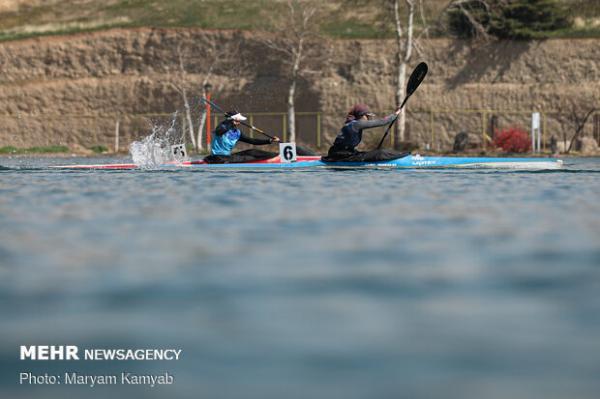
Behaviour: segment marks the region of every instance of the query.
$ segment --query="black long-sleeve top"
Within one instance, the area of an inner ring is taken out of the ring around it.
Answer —
[[[374,120],[353,120],[345,124],[336,138],[333,145],[329,151],[331,152],[342,151],[348,151],[352,152],[355,151],[355,147],[359,145],[362,140],[362,131],[366,129],[383,126],[392,122],[397,115],[393,113],[382,119]]]

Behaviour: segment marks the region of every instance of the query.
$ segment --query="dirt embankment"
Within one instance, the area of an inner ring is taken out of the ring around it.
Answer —
[[[224,43],[237,42],[240,46],[233,63],[223,64],[215,70],[211,82],[218,101],[228,107],[235,105],[247,112],[285,112],[287,91],[286,66],[279,55],[268,50],[254,34],[222,31],[205,31],[193,29],[117,29],[99,33],[33,39],[0,43],[0,147],[10,145],[21,147],[57,144],[105,145],[112,149],[116,120],[120,121],[121,145],[148,132],[149,127],[140,114],[167,113],[183,109],[181,97],[173,84],[180,85],[178,48],[184,49],[187,74],[184,80],[192,95],[199,95],[201,82],[210,64],[206,51],[211,42]],[[543,111],[546,138],[553,134],[560,138],[571,131],[569,116],[573,109],[580,113],[600,103],[600,42],[593,39],[493,43],[474,47],[460,41],[438,39],[425,42],[421,54],[415,54],[413,64],[425,59],[430,66],[430,74],[409,103],[409,134],[411,140],[435,147],[445,147],[459,131],[467,131],[477,140],[482,137],[492,115],[497,115],[499,127],[510,124],[528,125],[528,113],[534,110]],[[320,45],[325,56],[299,84],[297,111],[322,112],[323,143],[327,143],[336,133],[348,108],[355,102],[367,102],[375,111],[386,112],[393,108],[394,84],[393,41],[360,40],[324,42]],[[314,144],[316,140],[313,115],[300,118],[299,140]],[[264,115],[261,124],[272,130],[281,130],[282,120]],[[591,123],[585,133],[593,134]]]

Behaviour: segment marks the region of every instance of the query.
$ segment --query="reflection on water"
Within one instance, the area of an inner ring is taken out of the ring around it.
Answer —
[[[56,160],[0,159],[0,164],[13,169],[0,169],[0,370],[1,397],[106,397],[109,393],[138,397],[280,398],[448,397],[473,398],[596,398],[600,388],[600,298],[600,186],[599,159],[571,161],[566,172],[456,171],[336,171],[249,173],[182,171],[54,171],[41,167]],[[175,347],[183,349],[183,359],[177,362],[19,363],[18,346],[24,344],[75,344],[85,347],[136,348]],[[100,388],[18,387],[16,374],[26,368],[43,373],[76,369],[91,373],[117,373],[126,369],[145,373],[170,371],[177,378],[174,386],[153,389],[121,386]]]

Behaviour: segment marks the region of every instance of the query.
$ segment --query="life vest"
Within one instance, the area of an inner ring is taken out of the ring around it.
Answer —
[[[213,134],[211,144],[211,155],[231,155],[231,152],[235,146],[241,135],[241,131],[235,127],[231,124],[222,123],[215,131]],[[227,129],[227,131],[221,135],[217,134],[216,135],[216,131]]]

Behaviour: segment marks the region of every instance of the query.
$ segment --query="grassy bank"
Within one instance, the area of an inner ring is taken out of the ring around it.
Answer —
[[[259,30],[267,29],[270,16],[285,12],[286,2],[273,0],[173,0],[166,2],[159,0],[108,0],[101,2],[92,2],[85,0],[28,0],[17,6],[4,6],[0,11],[0,40],[10,40],[43,35],[66,34],[120,27],[195,27],[207,29],[226,29]],[[351,1],[347,0],[334,0],[320,3],[326,17],[321,20],[321,31],[324,35],[335,38],[374,38],[393,37],[393,25],[387,19],[391,14],[382,12],[382,0]],[[572,28],[550,33],[547,37],[600,37],[600,3],[587,0],[562,0],[569,5],[574,22]],[[437,20],[448,0],[428,0],[423,6],[428,23]],[[416,23],[421,25],[421,19],[416,17]]]
[[[20,148],[9,146],[0,147],[0,155],[11,155],[34,154],[52,154],[65,153],[69,152],[69,148],[65,146],[54,145],[52,146],[45,146],[25,148]]]

